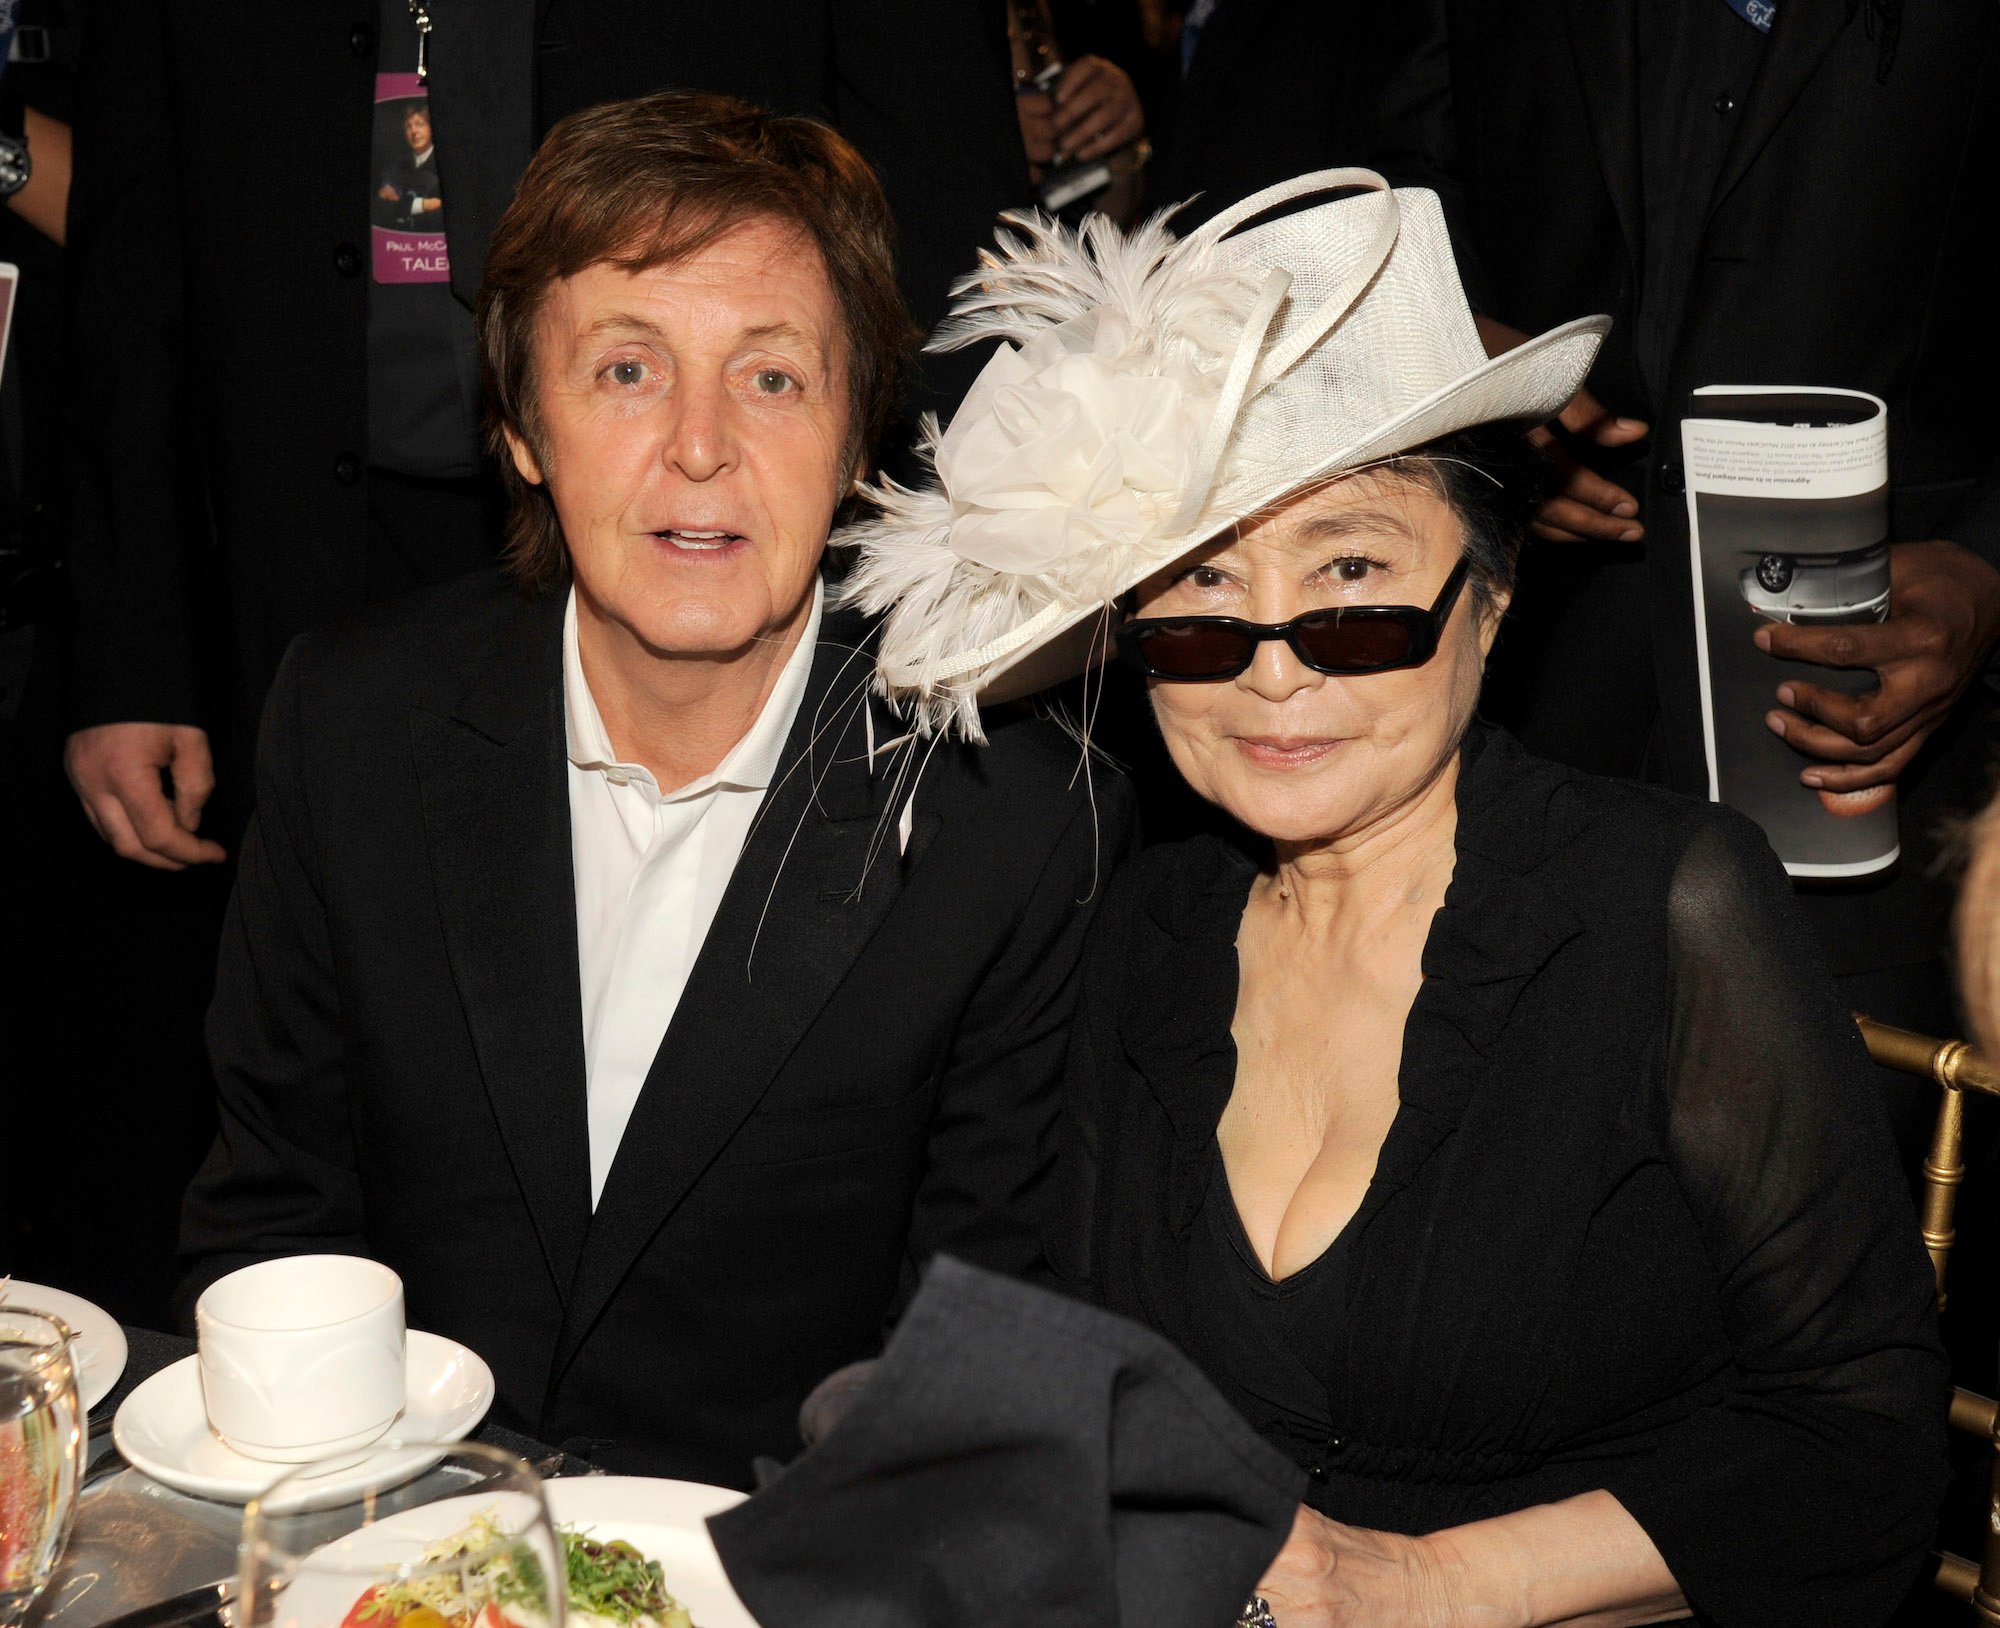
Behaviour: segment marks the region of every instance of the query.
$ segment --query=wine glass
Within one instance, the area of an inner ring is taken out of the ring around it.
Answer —
[[[73,1518],[86,1445],[71,1342],[76,1338],[61,1318],[10,1305],[0,1307],[0,1628],[15,1628],[48,1582],[66,1543]]]
[[[525,1463],[497,1449],[476,1443],[428,1444],[381,1442],[368,1462],[356,1467],[350,1457],[299,1466],[245,1506],[234,1621],[241,1628],[339,1628],[348,1622],[385,1622],[420,1605],[430,1606],[446,1623],[501,1628],[510,1623],[562,1628],[567,1592],[563,1554],[550,1522],[539,1479]],[[412,1477],[411,1462],[431,1466]],[[387,1472],[370,1474],[370,1466],[387,1463]]]

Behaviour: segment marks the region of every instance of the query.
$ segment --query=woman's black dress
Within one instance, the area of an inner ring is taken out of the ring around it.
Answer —
[[[1916,1578],[1943,1490],[1946,1370],[1935,1332],[1930,1274],[1861,1046],[1760,832],[1730,811],[1533,760],[1509,737],[1476,725],[1462,752],[1456,870],[1423,952],[1424,980],[1405,1028],[1399,1107],[1358,1214],[1324,1257],[1296,1277],[1272,1285],[1243,1240],[1214,1135],[1235,1076],[1236,936],[1256,865],[1214,838],[1147,851],[1115,881],[1095,927],[1075,1033],[1063,1160],[1067,1218],[1052,1250],[1059,1269],[1106,1305],[1158,1327],[1192,1354],[1255,1425],[1308,1469],[1313,1507],[1360,1527],[1419,1533],[1604,1488],[1648,1531],[1698,1615],[1724,1625],[1879,1623]]]

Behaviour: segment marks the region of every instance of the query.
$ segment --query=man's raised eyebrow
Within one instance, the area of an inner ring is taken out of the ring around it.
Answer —
[[[579,339],[585,341],[616,335],[626,335],[650,339],[663,337],[663,331],[655,324],[636,314],[621,312],[612,312],[598,318],[580,332]]]
[[[596,319],[578,334],[579,342],[585,344],[608,337],[632,337],[658,341],[665,337],[664,330],[642,316],[624,312],[610,312]],[[807,347],[816,361],[825,361],[825,345],[808,331],[786,320],[747,328],[740,336],[741,342],[791,341]]]
[[[789,340],[808,347],[816,360],[824,360],[825,348],[822,341],[790,321],[779,321],[745,329],[741,337],[744,341]]]

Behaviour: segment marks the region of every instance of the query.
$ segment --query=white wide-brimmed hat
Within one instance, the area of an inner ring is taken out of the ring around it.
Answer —
[[[943,433],[928,420],[921,449],[938,478],[914,491],[887,480],[863,491],[876,512],[833,539],[860,551],[841,598],[883,618],[876,687],[924,733],[956,726],[979,740],[978,705],[1028,694],[1080,672],[1105,649],[1114,602],[1149,576],[1243,520],[1316,483],[1479,424],[1552,417],[1582,385],[1610,318],[1582,317],[1489,360],[1463,295],[1438,198],[1426,189],[1396,189],[1368,170],[1336,168],[1259,192],[1178,241],[1158,217],[1129,235],[1098,215],[1076,231],[1036,215],[1012,216],[979,270],[955,285],[956,302],[931,349],[1003,340]],[[1349,195],[1266,219],[1287,203],[1335,190]]]

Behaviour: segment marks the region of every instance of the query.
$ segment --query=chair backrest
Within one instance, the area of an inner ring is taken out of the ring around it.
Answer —
[[[1884,1024],[1857,1013],[1856,1022],[1876,1064],[1931,1080],[1940,1088],[1940,1102],[1931,1146],[1922,1168],[1921,1228],[1935,1272],[1940,1310],[1945,1305],[1947,1271],[1954,1242],[1957,1192],[1964,1176],[1964,1103],[1967,1090],[2000,1098],[2000,1069],[1964,1041],[1943,1041]],[[1986,1441],[1995,1454],[1986,1537],[1980,1562],[1941,1552],[1935,1582],[1940,1590],[1972,1605],[1975,1620],[2000,1627],[2000,1403],[1979,1393],[1955,1386],[1950,1407],[1951,1426]]]

